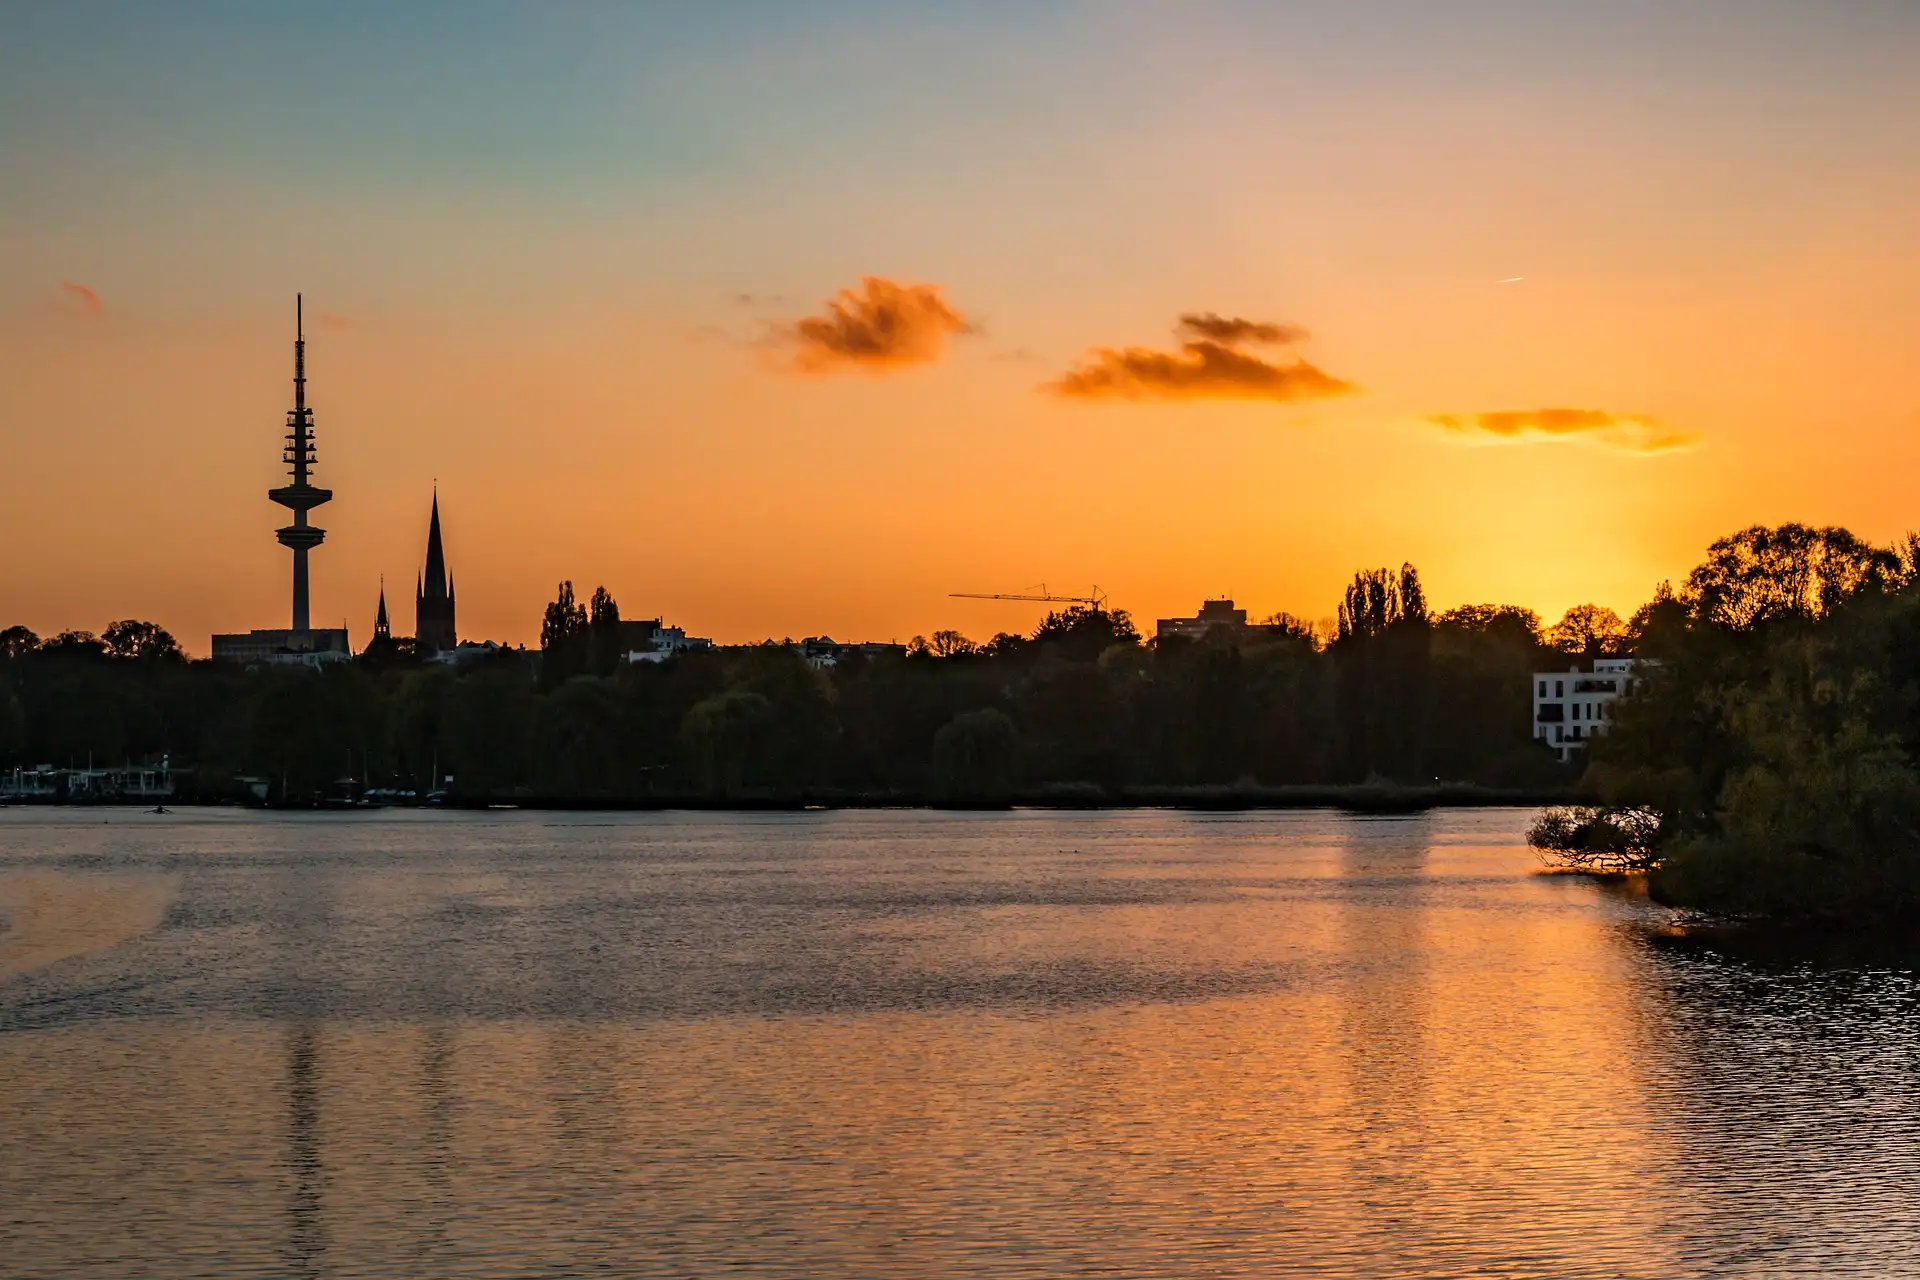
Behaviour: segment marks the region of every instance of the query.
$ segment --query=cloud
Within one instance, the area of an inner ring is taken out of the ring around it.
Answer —
[[[1471,415],[1435,414],[1427,419],[1455,434],[1488,436],[1506,441],[1526,438],[1581,439],[1634,453],[1660,453],[1686,448],[1699,440],[1697,434],[1644,414],[1614,414],[1602,409],[1559,408],[1487,412]]]
[[[351,328],[351,321],[347,317],[336,314],[323,312],[316,315],[316,322],[323,328],[335,331],[343,331]]]
[[[1090,349],[1078,366],[1039,389],[1070,398],[1145,400],[1244,399],[1287,401],[1323,399],[1353,393],[1357,388],[1298,357],[1284,363],[1239,349],[1246,346],[1291,344],[1307,337],[1305,329],[1295,325],[1222,316],[1211,311],[1182,313],[1174,329],[1182,341],[1175,352],[1139,347]]]
[[[774,340],[796,348],[791,366],[802,373],[821,374],[857,369],[880,373],[897,367],[934,362],[943,354],[947,336],[974,333],[977,328],[946,302],[938,285],[905,284],[867,275],[858,289],[844,289],[825,302],[825,313],[775,327]]]
[[[1237,348],[1242,346],[1290,343],[1306,336],[1298,326],[1195,312],[1179,316],[1175,332],[1184,339],[1174,352],[1142,347],[1092,348],[1075,368],[1039,389],[1070,398],[1147,400],[1240,399],[1295,401],[1327,398],[1353,393],[1357,388],[1298,357],[1289,362],[1272,361]]]
[[[59,283],[61,289],[76,299],[86,313],[95,317],[104,313],[104,304],[96,292],[91,288],[83,284],[63,280]]]
[[[1260,322],[1238,317],[1226,318],[1212,312],[1181,314],[1175,331],[1184,338],[1211,341],[1227,346],[1254,345],[1287,345],[1304,340],[1308,335],[1305,329],[1292,324]]]

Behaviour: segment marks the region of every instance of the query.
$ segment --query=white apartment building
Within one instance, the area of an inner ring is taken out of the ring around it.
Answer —
[[[1606,730],[1611,718],[1610,704],[1633,689],[1635,660],[1630,658],[1594,659],[1591,672],[1574,667],[1562,672],[1533,673],[1533,736],[1553,748],[1561,761],[1571,761],[1574,752],[1582,750],[1595,735]]]
[[[662,626],[657,619],[652,625],[650,648],[629,650],[621,660],[630,663],[663,663],[680,653],[713,648],[713,641],[708,638],[686,636],[683,628]]]

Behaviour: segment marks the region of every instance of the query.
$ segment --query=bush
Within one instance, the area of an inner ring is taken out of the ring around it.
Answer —
[[[1547,808],[1527,832],[1528,843],[1551,865],[1580,870],[1617,873],[1649,870],[1660,861],[1656,848],[1661,826],[1659,814],[1650,808],[1630,806],[1589,807],[1577,806]]]

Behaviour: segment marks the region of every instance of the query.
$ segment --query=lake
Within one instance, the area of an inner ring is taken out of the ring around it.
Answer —
[[[1751,960],[1673,936],[1669,915],[1631,892],[1540,871],[1522,839],[1529,811],[1477,810],[1380,819],[1327,813],[1040,812],[143,814],[126,810],[7,809],[0,826],[0,1273],[8,1276],[653,1277],[1879,1276],[1920,1273],[1920,1009],[1912,970],[1896,961]]]

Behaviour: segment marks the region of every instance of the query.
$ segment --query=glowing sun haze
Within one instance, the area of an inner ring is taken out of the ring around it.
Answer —
[[[1407,3],[538,6],[7,6],[0,13],[0,621],[51,631],[148,616],[204,654],[209,631],[286,625],[288,565],[269,502],[290,388],[293,293],[304,290],[327,541],[313,556],[313,616],[366,638],[382,574],[404,630],[436,478],[465,634],[531,642],[556,580],[610,587],[625,610],[730,641],[826,633],[845,640],[1031,627],[1037,610],[947,594],[1096,584],[1146,620],[1228,591],[1253,610],[1327,616],[1355,568],[1415,561],[1436,604],[1514,602],[1550,616],[1587,599],[1627,612],[1730,529],[1797,518],[1887,540],[1920,523],[1911,478],[1920,462],[1920,261],[1912,212],[1920,203],[1920,8],[1892,5]]]

